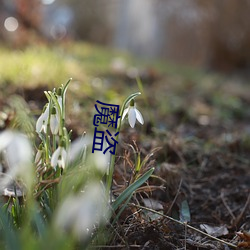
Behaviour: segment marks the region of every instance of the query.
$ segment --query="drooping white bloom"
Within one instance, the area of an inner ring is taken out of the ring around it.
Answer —
[[[67,153],[63,145],[59,145],[57,149],[56,149],[52,155],[51,160],[51,165],[53,168],[57,168],[55,167],[58,166],[63,169],[64,169],[66,164],[67,158]]]
[[[62,112],[62,97],[63,96],[59,95],[57,96],[57,100],[59,104],[61,110]]]
[[[33,172],[32,171],[32,156],[33,156],[31,144],[27,137],[23,134],[14,131],[6,130],[0,134],[0,152],[3,156],[7,165],[7,173],[4,180],[1,180],[1,188],[5,186],[14,179],[19,176],[24,180],[25,184],[29,186],[31,184]]]
[[[59,88],[58,89],[56,95],[57,100],[60,107],[60,112],[62,112],[63,106],[63,96],[61,95],[63,95],[62,91],[62,87],[61,87]]]
[[[133,98],[130,102],[130,106],[124,110],[122,117],[122,121],[124,119],[127,114],[128,114],[128,120],[131,127],[134,128],[136,121],[137,120],[142,124],[144,124],[144,120],[142,114],[140,112],[135,106],[135,105]]]
[[[62,232],[68,233],[72,233],[75,237],[81,240],[84,240],[90,237],[96,225],[103,223],[108,219],[108,203],[105,199],[105,192],[101,184],[97,182],[93,182],[87,186],[81,194],[77,195],[72,195],[65,199],[57,212],[55,222],[56,229],[58,229]]]
[[[50,129],[52,134],[54,135],[58,134],[60,124],[59,117],[58,113],[55,107],[53,107],[51,112],[50,121]]]
[[[88,165],[95,167],[97,170],[103,173],[107,173],[107,171],[108,171],[111,159],[111,154],[110,152],[106,152],[105,154],[101,151],[94,151],[94,153],[90,154],[89,153],[88,160]],[[106,145],[103,145],[104,149],[106,148]]]
[[[86,152],[87,148],[91,143],[94,140],[91,140],[90,136],[86,135],[82,135],[84,136],[78,138],[72,142],[68,150],[67,159],[69,163],[73,163],[75,161],[80,158],[83,160],[87,159],[86,158]]]
[[[49,105],[48,103],[45,109],[41,115],[38,119],[36,125],[36,131],[37,133],[41,133],[43,131],[45,133],[47,132],[47,128],[49,117]]]

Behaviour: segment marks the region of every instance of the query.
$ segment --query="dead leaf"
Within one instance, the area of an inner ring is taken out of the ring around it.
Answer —
[[[217,237],[224,235],[227,235],[228,234],[228,230],[226,226],[225,225],[219,226],[211,226],[206,224],[202,224],[201,223],[200,228],[208,234],[212,236]]]
[[[156,210],[163,210],[163,206],[159,201],[149,198],[144,198],[143,201],[145,206],[151,209]]]
[[[163,214],[163,206],[159,201],[149,198],[144,198],[143,201],[144,205],[149,208],[153,210],[155,210]],[[145,210],[144,212],[147,217],[147,219],[150,219],[152,221],[162,218],[162,216],[158,214],[148,211]]]
[[[243,248],[249,248],[250,250],[250,232],[242,231],[244,232],[237,232],[237,234],[240,238],[240,239],[244,240],[242,242],[238,243],[238,247]]]

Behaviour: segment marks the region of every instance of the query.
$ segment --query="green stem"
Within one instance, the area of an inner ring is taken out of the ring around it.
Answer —
[[[65,99],[67,89],[70,82],[71,82],[72,78],[70,78],[67,83],[63,86],[62,93],[62,125],[64,128],[65,124],[64,124],[65,122],[65,101],[66,97]]]
[[[47,126],[45,137],[45,150],[46,160],[46,164],[49,164],[49,160],[51,160],[49,158],[51,149],[50,144],[50,138],[49,134],[50,126],[50,117],[52,109],[52,102],[50,97],[49,99],[49,94],[48,96],[46,91],[45,94],[48,99],[49,103],[49,105],[48,103],[49,107],[49,114]]]
[[[114,171],[115,161],[117,151],[117,147],[115,150],[115,154],[112,155],[107,178],[107,193],[109,193],[109,191],[111,195],[111,190],[113,181],[113,175]],[[116,131],[117,132],[115,133],[120,132],[121,126],[122,116],[125,108],[128,103],[137,96],[141,94],[142,93],[138,92],[133,94],[132,94],[128,97],[127,97],[123,103],[122,107],[120,111],[120,117],[118,121],[118,125]],[[116,141],[118,141],[119,135],[119,134],[115,137]]]
[[[52,135],[52,143],[53,147],[52,145],[53,149],[53,153],[56,149],[56,136],[54,135]]]

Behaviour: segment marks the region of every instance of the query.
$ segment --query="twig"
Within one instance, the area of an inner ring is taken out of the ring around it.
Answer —
[[[107,248],[115,248],[113,249],[128,247],[127,245],[117,245],[113,246],[101,245],[97,245],[95,246],[91,246],[88,248],[92,249]],[[141,248],[143,246],[139,245],[129,245],[129,247],[137,248]]]
[[[234,222],[236,219],[236,218],[233,213],[229,206],[228,205],[226,201],[224,196],[224,192],[222,190],[220,197],[221,195],[221,199],[224,205],[233,219]]]
[[[233,221],[235,226],[237,226],[238,222],[239,223],[247,209],[249,205],[250,201],[250,194],[248,194],[248,197],[244,207],[241,212],[237,217],[237,219],[236,217],[234,221]]]
[[[180,192],[180,191],[182,184],[182,179],[181,179],[179,184],[178,189],[174,198],[166,214],[169,214],[171,212],[172,208],[175,203]]]
[[[233,248],[237,248],[237,246],[233,244],[220,239],[210,235],[200,230],[189,225],[185,222],[182,222],[172,218],[172,217],[165,215],[152,209],[139,205],[137,205],[133,203],[131,205],[131,203],[128,205],[133,206],[142,209],[144,209],[153,213],[157,214],[166,218],[177,223],[187,227],[188,228],[198,232],[212,239],[220,242],[229,246]]]
[[[184,249],[186,250],[187,248],[187,222],[184,222],[185,230],[185,234],[184,245]]]

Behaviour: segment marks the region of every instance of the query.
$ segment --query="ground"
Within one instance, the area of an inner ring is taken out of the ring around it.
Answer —
[[[226,242],[236,245],[242,242],[250,245],[249,238],[240,239],[235,232],[250,231],[250,98],[249,94],[250,86],[248,78],[235,73],[228,75],[163,63],[133,61],[126,54],[118,58],[116,53],[100,52],[101,56],[93,49],[89,51],[89,45],[83,45],[82,50],[79,44],[70,50],[68,45],[54,51],[53,58],[61,57],[66,61],[67,75],[72,71],[76,78],[69,87],[67,109],[68,116],[67,125],[74,131],[73,138],[91,129],[94,104],[96,100],[119,104],[127,95],[139,90],[143,94],[136,99],[137,107],[144,116],[145,125],[136,124],[135,129],[131,129],[125,121],[122,129],[114,178],[113,194],[118,195],[136,174],[134,161],[140,152],[141,160],[148,157],[141,171],[145,171],[150,167],[155,167],[155,172],[146,185],[138,190],[120,217],[112,232],[113,236],[104,249],[226,249],[234,249]],[[38,114],[45,102],[43,91],[52,88],[53,76],[31,82],[32,76],[26,75],[28,83],[19,82],[7,72],[1,82],[1,110],[10,116],[7,120],[5,117],[1,123],[2,130],[8,125],[8,119],[11,119],[11,94],[19,94],[25,98],[34,117]],[[225,241],[225,243],[220,242],[194,230],[188,226],[196,228]],[[182,222],[187,221],[187,227],[160,215],[161,213]],[[133,71],[139,74],[142,84],[137,84]],[[158,211],[158,215],[139,206],[145,207]]]

